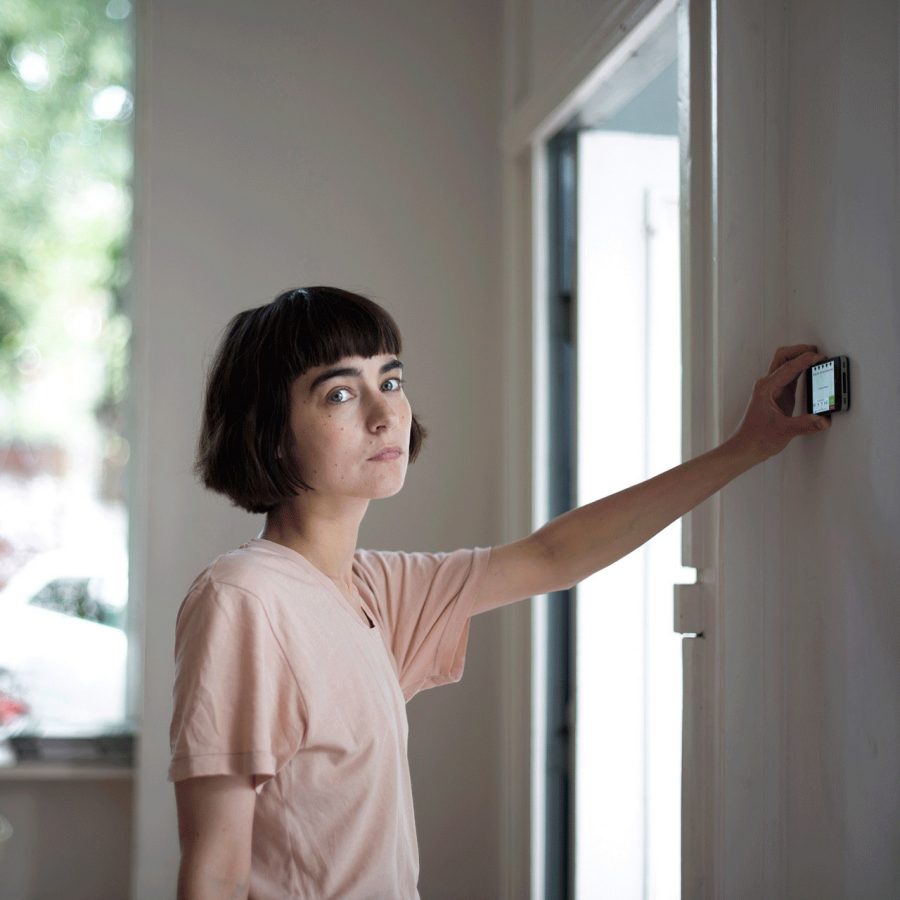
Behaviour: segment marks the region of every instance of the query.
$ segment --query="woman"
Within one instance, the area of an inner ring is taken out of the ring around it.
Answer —
[[[178,897],[328,898],[417,898],[418,856],[408,767],[406,704],[418,691],[461,679],[471,616],[526,598],[570,587],[630,552],[745,470],[779,451],[795,436],[829,427],[826,417],[792,415],[797,377],[824,356],[808,345],[781,348],[755,389],[739,428],[722,446],[636,486],[566,513],[521,540],[495,547],[464,548],[448,553],[357,550],[358,529],[371,500],[397,494],[427,435],[403,391],[400,331],[389,314],[369,299],[337,288],[313,287],[287,291],[264,306],[239,313],[230,322],[210,368],[195,470],[204,484],[250,513],[266,513],[265,526],[257,537],[214,560],[193,582],[177,614],[170,775],[175,785],[182,855]]]

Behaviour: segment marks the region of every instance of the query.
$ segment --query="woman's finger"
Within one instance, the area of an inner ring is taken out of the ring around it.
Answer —
[[[779,390],[787,386],[793,381],[806,369],[827,358],[824,354],[808,351],[792,358],[785,362],[774,372],[770,373],[771,383],[775,389]]]
[[[781,347],[776,350],[771,364],[767,374],[772,374],[786,362],[805,352],[817,352],[817,345],[810,345],[803,344]]]

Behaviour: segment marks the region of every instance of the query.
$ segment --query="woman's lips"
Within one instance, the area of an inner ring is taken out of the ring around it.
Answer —
[[[370,461],[388,461],[395,460],[402,456],[403,452],[398,449],[393,449],[389,450],[386,450],[374,457],[370,458]]]

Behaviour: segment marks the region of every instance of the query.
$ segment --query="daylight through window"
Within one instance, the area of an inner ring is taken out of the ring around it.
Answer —
[[[124,722],[127,645],[125,614],[128,593],[126,483],[129,445],[124,432],[131,318],[126,314],[129,267],[132,161],[132,9],[128,0],[5,0],[0,7],[0,429],[0,741],[23,734],[80,736],[99,733]]]

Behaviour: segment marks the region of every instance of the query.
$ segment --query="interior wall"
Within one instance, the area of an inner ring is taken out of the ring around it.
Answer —
[[[27,778],[4,772],[0,784],[0,811],[13,827],[12,835],[0,844],[0,896],[5,900],[54,900],[63,896],[69,900],[96,900],[100,898],[124,898],[128,896],[132,856],[130,844],[133,784],[131,778],[97,778],[83,775]]]
[[[897,278],[900,201],[898,162],[898,5],[892,0],[859,4],[848,0],[794,0],[788,20],[790,96],[787,182],[788,328],[792,334],[806,333],[826,353],[850,357],[851,410],[833,416],[833,427],[823,440],[786,460],[783,497],[785,549],[780,575],[788,641],[785,661],[787,794],[785,798],[786,896],[885,898],[900,891],[898,824],[900,820],[900,559],[897,552],[900,529],[900,419],[897,414],[900,379],[900,283]]]
[[[264,0],[258,3],[156,0],[138,7],[137,170],[134,296],[136,385],[132,557],[143,621],[143,720],[136,797],[134,898],[173,897],[179,858],[173,786],[166,781],[175,614],[189,583],[212,558],[257,534],[264,523],[201,489],[190,474],[205,368],[224,324],[238,310],[265,302],[290,285],[334,284],[369,294],[393,313],[403,333],[408,394],[431,434],[400,495],[372,505],[361,529],[360,545],[383,549],[438,550],[497,543],[499,522],[500,423],[500,189],[497,126],[500,113],[500,6],[473,0],[451,3],[380,0],[371,3]],[[418,826],[422,896],[492,898],[498,895],[499,632],[496,614],[474,620],[463,682],[424,693],[409,705],[409,753]]]
[[[739,422],[754,378],[763,373],[777,344],[808,343],[851,359],[851,409],[833,416],[832,430],[822,436],[796,439],[783,453],[744,475],[722,492],[717,580],[721,743],[716,888],[709,896],[880,898],[896,895],[900,877],[896,824],[900,805],[900,717],[896,700],[900,686],[900,563],[896,550],[900,521],[900,471],[896,463],[900,434],[895,401],[900,377],[900,297],[898,293],[898,18],[896,2],[737,0],[718,6],[718,374],[724,437]]]

